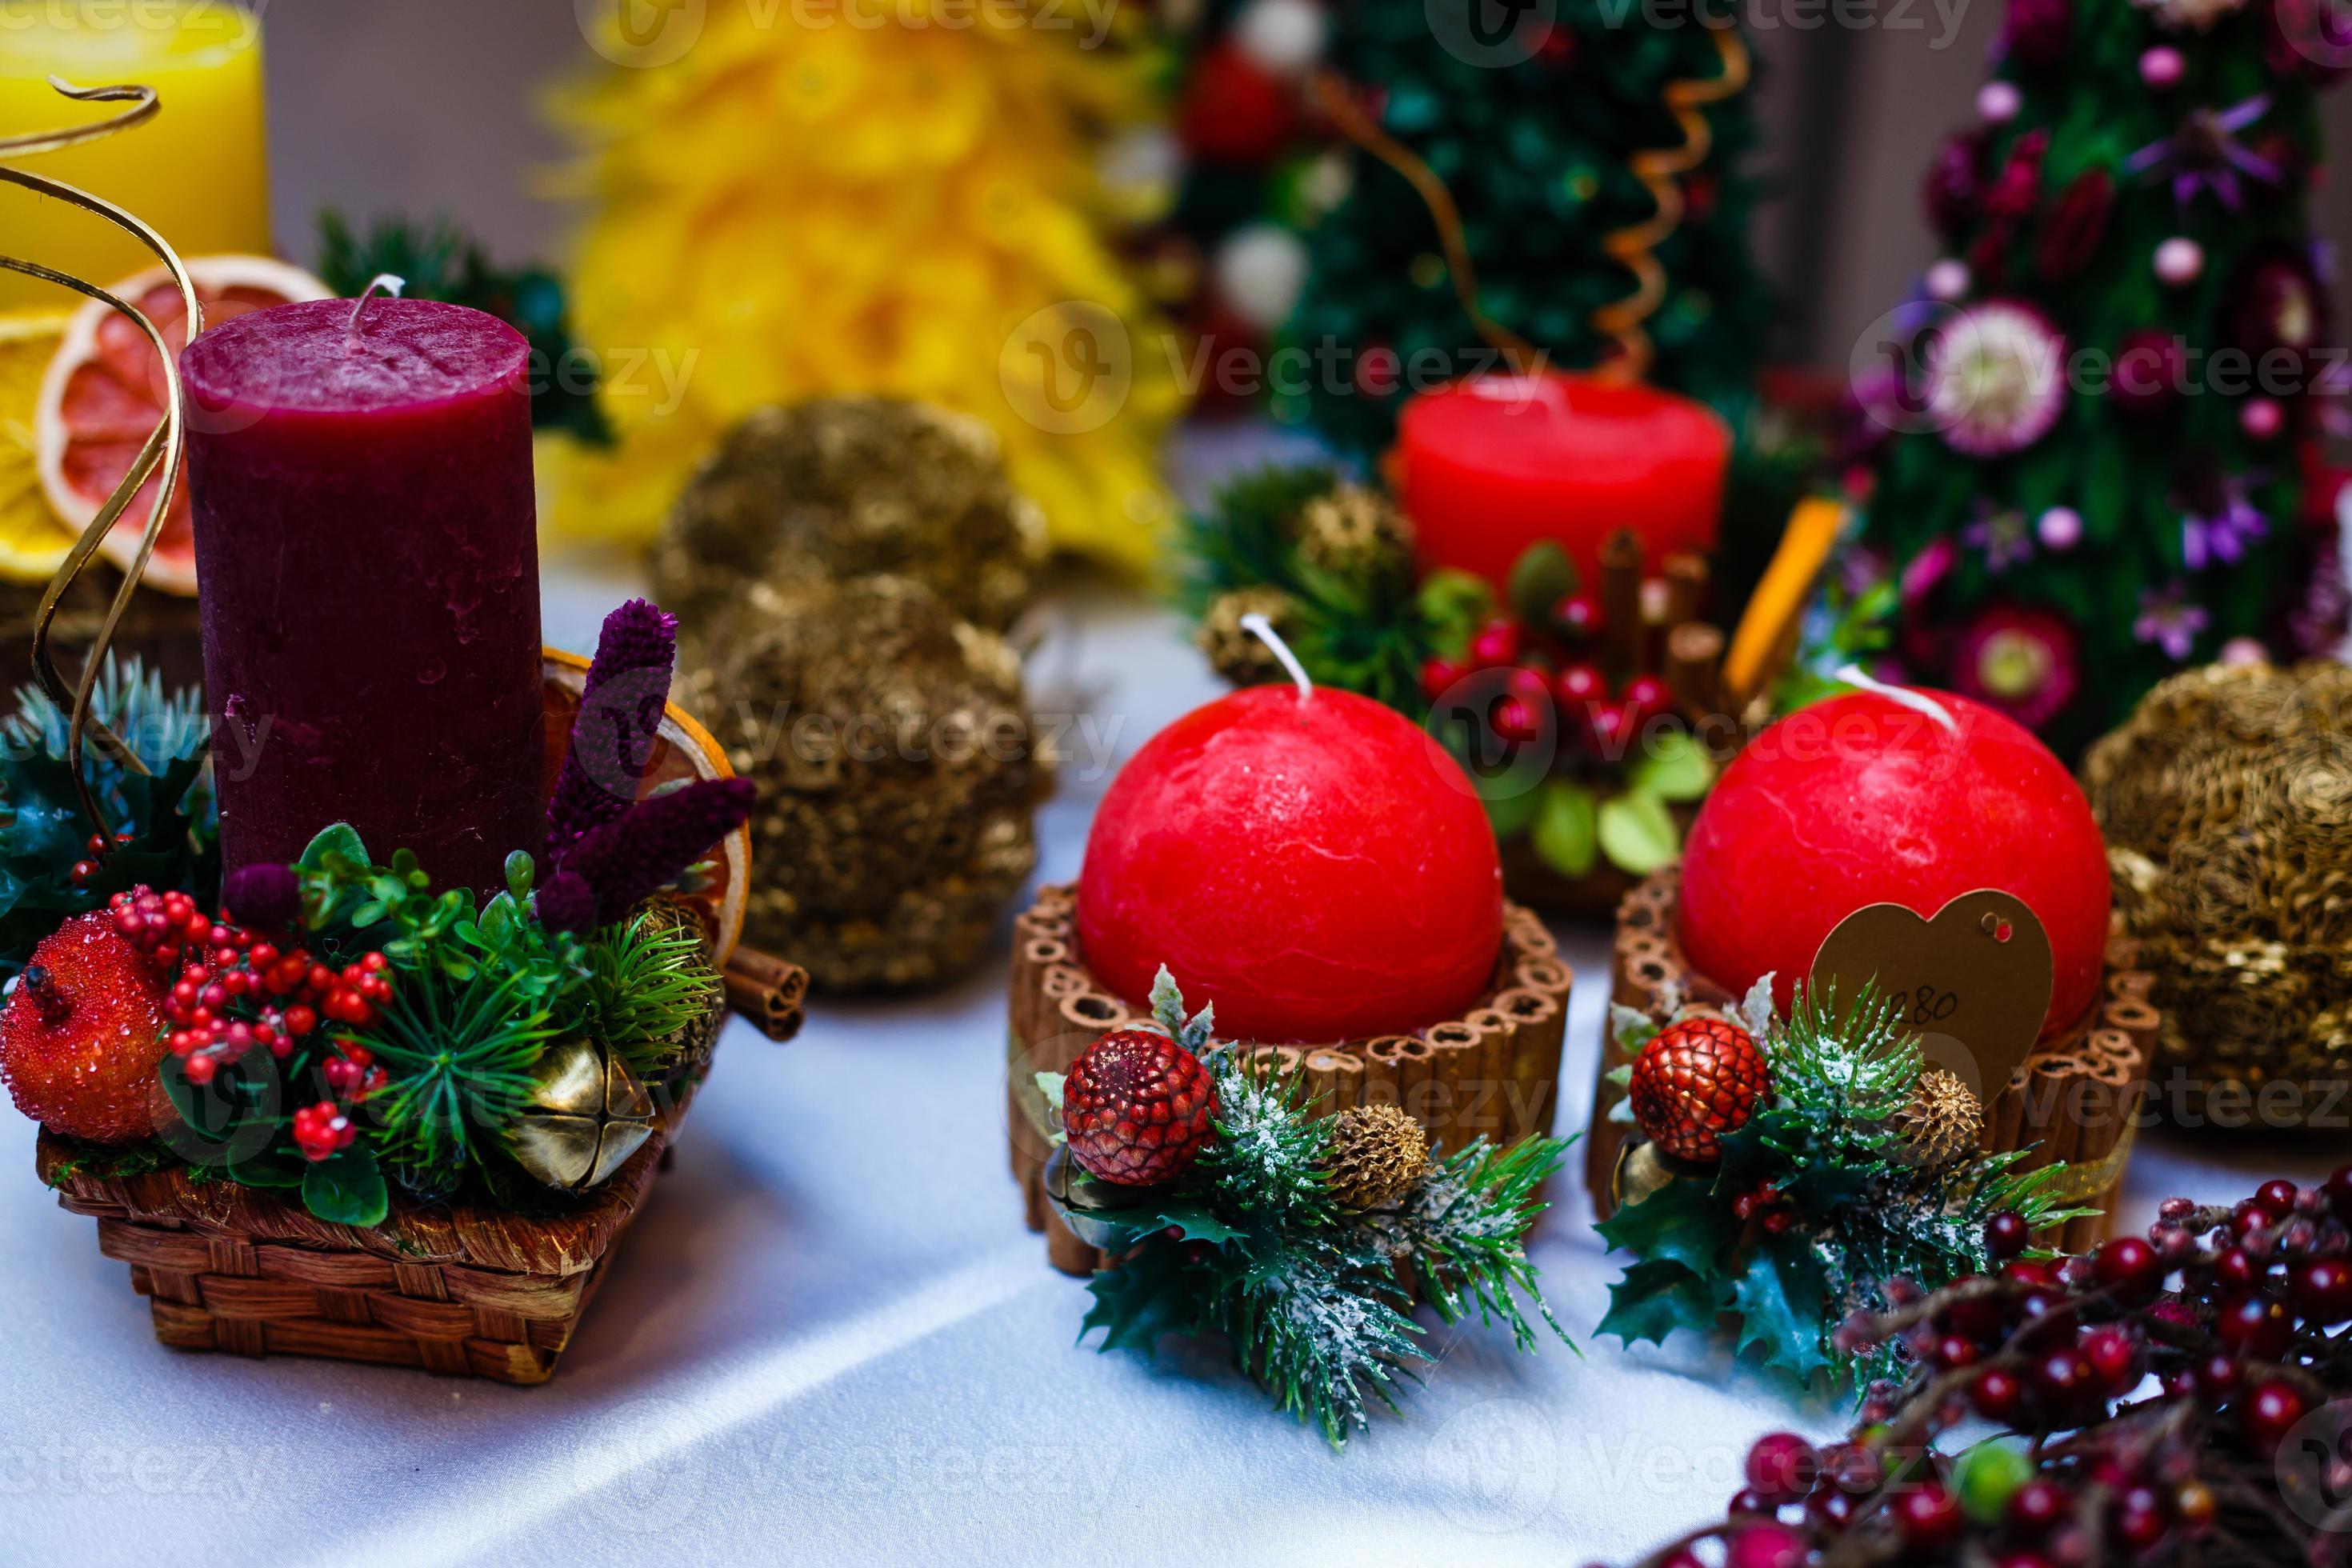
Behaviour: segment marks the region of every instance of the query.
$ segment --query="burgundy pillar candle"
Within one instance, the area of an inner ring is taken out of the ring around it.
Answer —
[[[352,300],[291,303],[241,317],[201,334],[182,358],[189,407],[189,466],[205,665],[226,867],[293,859],[321,827],[348,820],[379,859],[410,847],[438,885],[496,889],[509,851],[539,848],[543,823],[540,608],[525,338],[491,316],[451,304],[376,298],[356,318]]]

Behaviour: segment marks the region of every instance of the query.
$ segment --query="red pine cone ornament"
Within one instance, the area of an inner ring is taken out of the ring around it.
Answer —
[[[1213,1085],[1197,1058],[1165,1036],[1150,1030],[1115,1030],[1089,1047],[1069,1071],[1064,1086],[1063,1120],[1072,1157],[1085,1171],[1102,1181],[1123,1185],[1155,1185],[1171,1180],[1189,1166],[1207,1139],[1215,1105]]]
[[[164,983],[142,946],[121,933],[114,915],[97,910],[70,920],[37,945],[0,1018],[0,1074],[19,1110],[54,1132],[99,1143],[127,1143],[151,1135],[155,1128],[156,1067],[165,1049]]]
[[[1746,1125],[1769,1090],[1770,1078],[1764,1059],[1749,1033],[1726,1019],[1702,1016],[1682,1020],[1664,1028],[1643,1047],[1632,1068],[1630,1097],[1634,1117],[1643,1132],[1666,1154],[1692,1162],[1711,1163],[1721,1158],[1720,1138]]]

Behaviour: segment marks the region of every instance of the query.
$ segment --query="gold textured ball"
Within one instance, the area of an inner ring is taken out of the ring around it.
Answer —
[[[2210,667],[2175,676],[2148,693],[2127,721],[2092,748],[2084,766],[2086,793],[2106,837],[2117,908],[2157,984],[2153,999],[2167,1014],[2159,1042],[2161,1099],[2194,1110],[2221,1088],[2234,1100],[2279,1083],[2296,1092],[2263,1100],[2264,1125],[2289,1123],[2326,1106],[2352,1069],[2352,669],[2330,660],[2284,668],[2261,664]]]
[[[745,941],[805,966],[814,984],[835,991],[918,988],[949,980],[970,965],[1034,865],[1034,807],[1050,786],[1051,769],[1034,745],[1018,658],[1003,639],[961,618],[923,584],[878,574],[847,581],[755,584],[730,613],[682,627],[680,695],[719,740],[737,772],[759,784]]]
[[[1027,605],[1047,550],[1042,513],[1013,490],[992,432],[982,422],[925,405],[868,397],[838,397],[757,410],[734,428],[690,481],[673,511],[653,557],[656,591],[665,606],[689,622],[707,617],[739,596],[748,583],[895,574],[924,583],[961,616],[991,631],[1005,629]]]
[[[1895,1118],[1906,1158],[1930,1173],[1946,1171],[1979,1151],[1983,1124],[1982,1105],[1963,1080],[1948,1071],[1931,1068],[1921,1074],[1907,1107]]]
[[[1306,504],[1297,520],[1297,549],[1302,561],[1312,568],[1352,577],[1403,564],[1410,557],[1413,535],[1406,517],[1383,492],[1360,486],[1343,485]]]
[[[1290,679],[1269,647],[1240,624],[1245,615],[1263,614],[1277,636],[1291,637],[1296,605],[1288,593],[1273,586],[1251,586],[1226,591],[1209,603],[1194,638],[1218,675],[1235,686],[1264,684]]]
[[[1337,1116],[1327,1148],[1325,1176],[1330,1197],[1343,1207],[1361,1210],[1383,1207],[1402,1198],[1426,1172],[1429,1154],[1428,1137],[1421,1124],[1397,1106],[1379,1104],[1353,1107]]]

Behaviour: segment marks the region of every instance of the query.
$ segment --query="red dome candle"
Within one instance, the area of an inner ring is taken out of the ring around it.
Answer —
[[[1726,771],[1702,808],[1686,844],[1681,872],[1678,933],[1686,957],[1699,973],[1738,993],[1772,972],[1783,1008],[1833,927],[1853,911],[1874,903],[1895,903],[1930,919],[1953,897],[1985,887],[2010,892],[2033,910],[2052,941],[2055,976],[2043,1033],[2075,1021],[2093,1002],[2101,977],[2111,892],[2102,837],[2081,789],[2054,755],[2027,731],[1994,710],[1945,692],[1923,693],[1955,721],[1951,727],[1889,695],[1864,690],[1803,709],[1768,728]]]
[[[189,466],[208,700],[217,726],[215,749],[226,868],[295,858],[320,828],[348,820],[380,858],[410,847],[438,884],[499,888],[507,853],[541,844],[543,700],[526,339],[491,316],[454,305],[380,298],[367,304],[355,334],[351,300],[289,304],[247,315],[199,335],[182,358],[189,401]]]
[[[1391,709],[1343,690],[1281,686],[1248,688],[1193,711],[1149,740],[1109,788],[1092,829],[1078,890],[1076,924],[1085,961],[1116,994],[1139,1002],[1165,963],[1192,1005],[1213,1002],[1220,1036],[1259,1041],[1329,1041],[1409,1031],[1460,1014],[1488,984],[1502,941],[1504,900],[1497,848],[1484,809],[1467,776],[1428,736]]]
[[[1411,400],[1402,414],[1394,463],[1402,506],[1414,523],[1421,565],[1465,570],[1500,586],[1528,546],[1547,539],[1559,541],[1588,574],[1595,570],[1601,542],[1612,531],[1630,526],[1643,540],[1652,567],[1667,552],[1713,549],[1731,447],[1729,427],[1704,405],[1651,387],[1554,374],[1538,376],[1487,376],[1461,381]]]

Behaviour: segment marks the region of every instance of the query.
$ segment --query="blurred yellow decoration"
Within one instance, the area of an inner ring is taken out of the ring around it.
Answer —
[[[555,113],[584,148],[572,193],[593,203],[572,289],[579,340],[601,357],[616,448],[562,450],[553,475],[551,526],[565,534],[649,542],[689,476],[726,431],[756,407],[835,394],[868,394],[923,402],[982,417],[999,433],[1013,481],[1045,510],[1055,543],[1139,569],[1152,559],[1167,511],[1156,462],[1160,437],[1182,407],[1179,357],[1101,234],[1097,159],[1108,133],[1151,104],[1147,61],[1112,38],[1095,38],[1088,8],[845,0],[839,5],[710,6],[698,34],[558,96]],[[599,49],[621,62],[643,43],[614,35]]]
[[[136,82],[155,88],[168,117],[106,139],[26,159],[29,170],[97,195],[141,216],[183,255],[271,252],[260,23],[252,13],[218,0],[0,0],[0,137],[62,128],[78,121],[46,79],[54,74],[81,88]],[[14,251],[77,276],[111,283],[152,265],[152,254],[122,231],[64,203],[17,191],[0,195],[0,228]],[[0,271],[0,311],[57,309],[73,298],[41,280]]]

